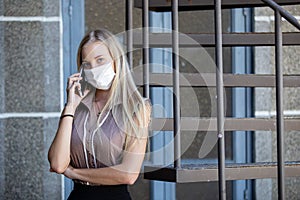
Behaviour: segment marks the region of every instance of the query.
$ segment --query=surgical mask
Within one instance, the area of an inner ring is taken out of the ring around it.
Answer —
[[[110,87],[114,78],[115,74],[115,73],[112,66],[112,62],[109,62],[109,63],[90,69],[84,69],[86,81],[96,88],[99,89],[104,90],[108,90]]]

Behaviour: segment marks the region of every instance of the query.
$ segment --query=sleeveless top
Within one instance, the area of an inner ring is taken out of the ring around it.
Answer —
[[[94,108],[93,104],[94,92],[90,92],[81,102],[77,108],[74,117],[71,139],[71,160],[70,164],[76,168],[98,168],[112,166],[116,165],[121,164],[123,156],[123,152],[125,144],[126,133],[123,131],[122,127],[118,127],[118,124],[116,122],[111,110],[103,111],[100,115],[99,124],[97,127],[97,115]],[[123,106],[119,102],[116,106]]]
[[[97,127],[97,115],[94,108],[93,104],[94,92],[90,92],[81,102],[76,110],[74,117],[71,139],[71,165],[76,168],[97,168],[111,166],[115,165],[120,164],[122,160],[122,156],[123,148],[125,143],[126,133],[122,131],[122,128],[118,126],[112,114],[111,110],[108,110],[101,113],[100,118],[100,123]],[[121,104],[117,104],[119,105],[114,106],[121,106]]]

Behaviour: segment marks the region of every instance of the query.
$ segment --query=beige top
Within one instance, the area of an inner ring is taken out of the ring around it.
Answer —
[[[125,142],[126,134],[121,127],[119,127],[115,120],[116,119],[113,115],[111,110],[103,111],[100,115],[99,125],[97,127],[97,114],[96,114],[93,102],[94,100],[94,92],[90,92],[82,101],[75,112],[71,140],[71,165],[76,168],[98,168],[116,165],[121,163],[122,161]],[[120,103],[114,106],[122,106],[122,104]]]

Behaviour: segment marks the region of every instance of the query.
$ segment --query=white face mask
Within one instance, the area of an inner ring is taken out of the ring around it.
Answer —
[[[104,90],[108,90],[110,87],[114,78],[115,74],[115,73],[112,66],[112,62],[109,62],[109,63],[90,69],[84,69],[85,77],[86,81],[96,88],[99,89]]]

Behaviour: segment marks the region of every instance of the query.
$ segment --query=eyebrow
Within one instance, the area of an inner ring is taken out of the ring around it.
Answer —
[[[105,55],[100,54],[99,55],[94,57],[94,59],[99,57],[103,57]]]
[[[94,57],[94,59],[95,59],[99,57],[103,57],[105,55],[100,54]],[[89,61],[83,60],[81,61],[83,62],[87,62]]]

